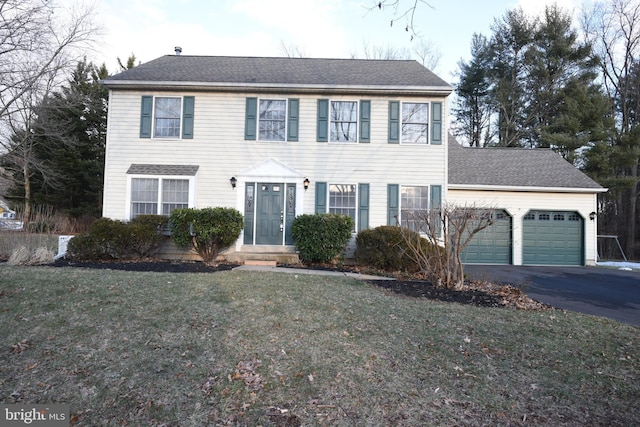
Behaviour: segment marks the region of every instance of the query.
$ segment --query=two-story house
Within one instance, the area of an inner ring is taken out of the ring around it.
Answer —
[[[173,208],[223,206],[236,208],[245,216],[244,231],[229,255],[246,254],[294,253],[290,227],[296,215],[321,212],[346,214],[355,219],[355,232],[381,225],[407,223],[406,213],[429,210],[447,200],[449,178],[446,117],[451,86],[415,61],[189,56],[176,54],[162,57],[105,79],[102,83],[110,90],[103,215],[110,218],[128,220],[140,214],[169,214]],[[579,193],[587,198],[575,212],[581,219],[580,264],[595,260],[595,228],[584,220],[595,207],[595,191]],[[522,247],[511,244],[509,262],[521,263],[522,256],[512,254]],[[545,211],[544,203],[533,207]],[[518,240],[510,230],[512,242]]]

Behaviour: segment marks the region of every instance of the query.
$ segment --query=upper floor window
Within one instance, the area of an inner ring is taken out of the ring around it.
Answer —
[[[159,138],[167,137],[170,138],[176,138],[180,137],[181,113],[181,98],[159,97],[155,97],[154,116],[154,137]]]
[[[330,122],[330,142],[357,142],[358,102],[354,101],[331,101]]]
[[[402,102],[402,143],[428,143],[428,126],[429,120],[428,107],[428,103],[412,103]]]
[[[173,97],[146,96],[141,96],[140,138],[151,138],[192,139],[194,136],[194,114],[195,96]]]
[[[285,141],[286,129],[286,121],[287,117],[286,112],[286,100],[261,99],[259,103],[259,140],[270,141]]]
[[[401,143],[406,144],[419,144],[442,145],[444,128],[443,121],[443,102],[411,102],[389,101],[388,130],[388,143],[395,144]]]

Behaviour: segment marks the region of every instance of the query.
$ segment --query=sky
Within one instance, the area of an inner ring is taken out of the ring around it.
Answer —
[[[100,42],[95,51],[87,57],[98,64],[105,63],[111,73],[118,71],[117,57],[124,62],[133,53],[142,64],[163,55],[174,54],[174,46],[181,46],[183,55],[286,56],[284,46],[302,53],[304,57],[325,58],[350,58],[355,54],[362,58],[365,45],[370,48],[415,49],[422,40],[440,52],[441,56],[438,66],[433,70],[447,82],[454,83],[459,60],[469,60],[472,35],[477,32],[490,37],[493,21],[503,16],[506,11],[521,6],[529,15],[537,15],[554,0],[425,0],[430,6],[420,2],[413,22],[418,36],[411,41],[411,34],[405,31],[406,20],[401,18],[391,26],[390,21],[397,15],[392,8],[370,10],[376,0],[95,0],[96,24],[101,27]],[[570,11],[578,11],[579,0],[556,0],[557,4]],[[403,6],[412,4],[414,0],[400,0],[400,12]],[[75,4],[78,0],[65,0]]]

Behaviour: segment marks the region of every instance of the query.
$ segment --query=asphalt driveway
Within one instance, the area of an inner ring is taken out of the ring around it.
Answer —
[[[560,308],[610,318],[626,323],[640,326],[640,271],[627,271],[598,267],[561,267],[486,265],[466,265],[465,274],[472,279],[483,279],[512,284],[522,288],[532,299]]]

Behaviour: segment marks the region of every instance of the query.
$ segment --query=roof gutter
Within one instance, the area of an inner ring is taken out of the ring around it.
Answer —
[[[450,190],[461,190],[484,191],[499,191],[522,192],[535,192],[558,193],[603,193],[608,191],[608,188],[596,188],[562,187],[535,187],[515,186],[493,185],[482,185],[460,184],[453,184],[449,183],[448,188]]]
[[[214,89],[231,92],[246,92],[249,88],[255,92],[284,92],[282,91],[301,93],[338,92],[381,94],[396,93],[447,96],[454,90],[451,86],[411,86],[381,85],[377,86],[369,85],[339,85],[264,83],[191,82],[175,81],[151,81],[111,80],[106,79],[98,82],[109,89],[134,90],[194,90],[201,91]]]

